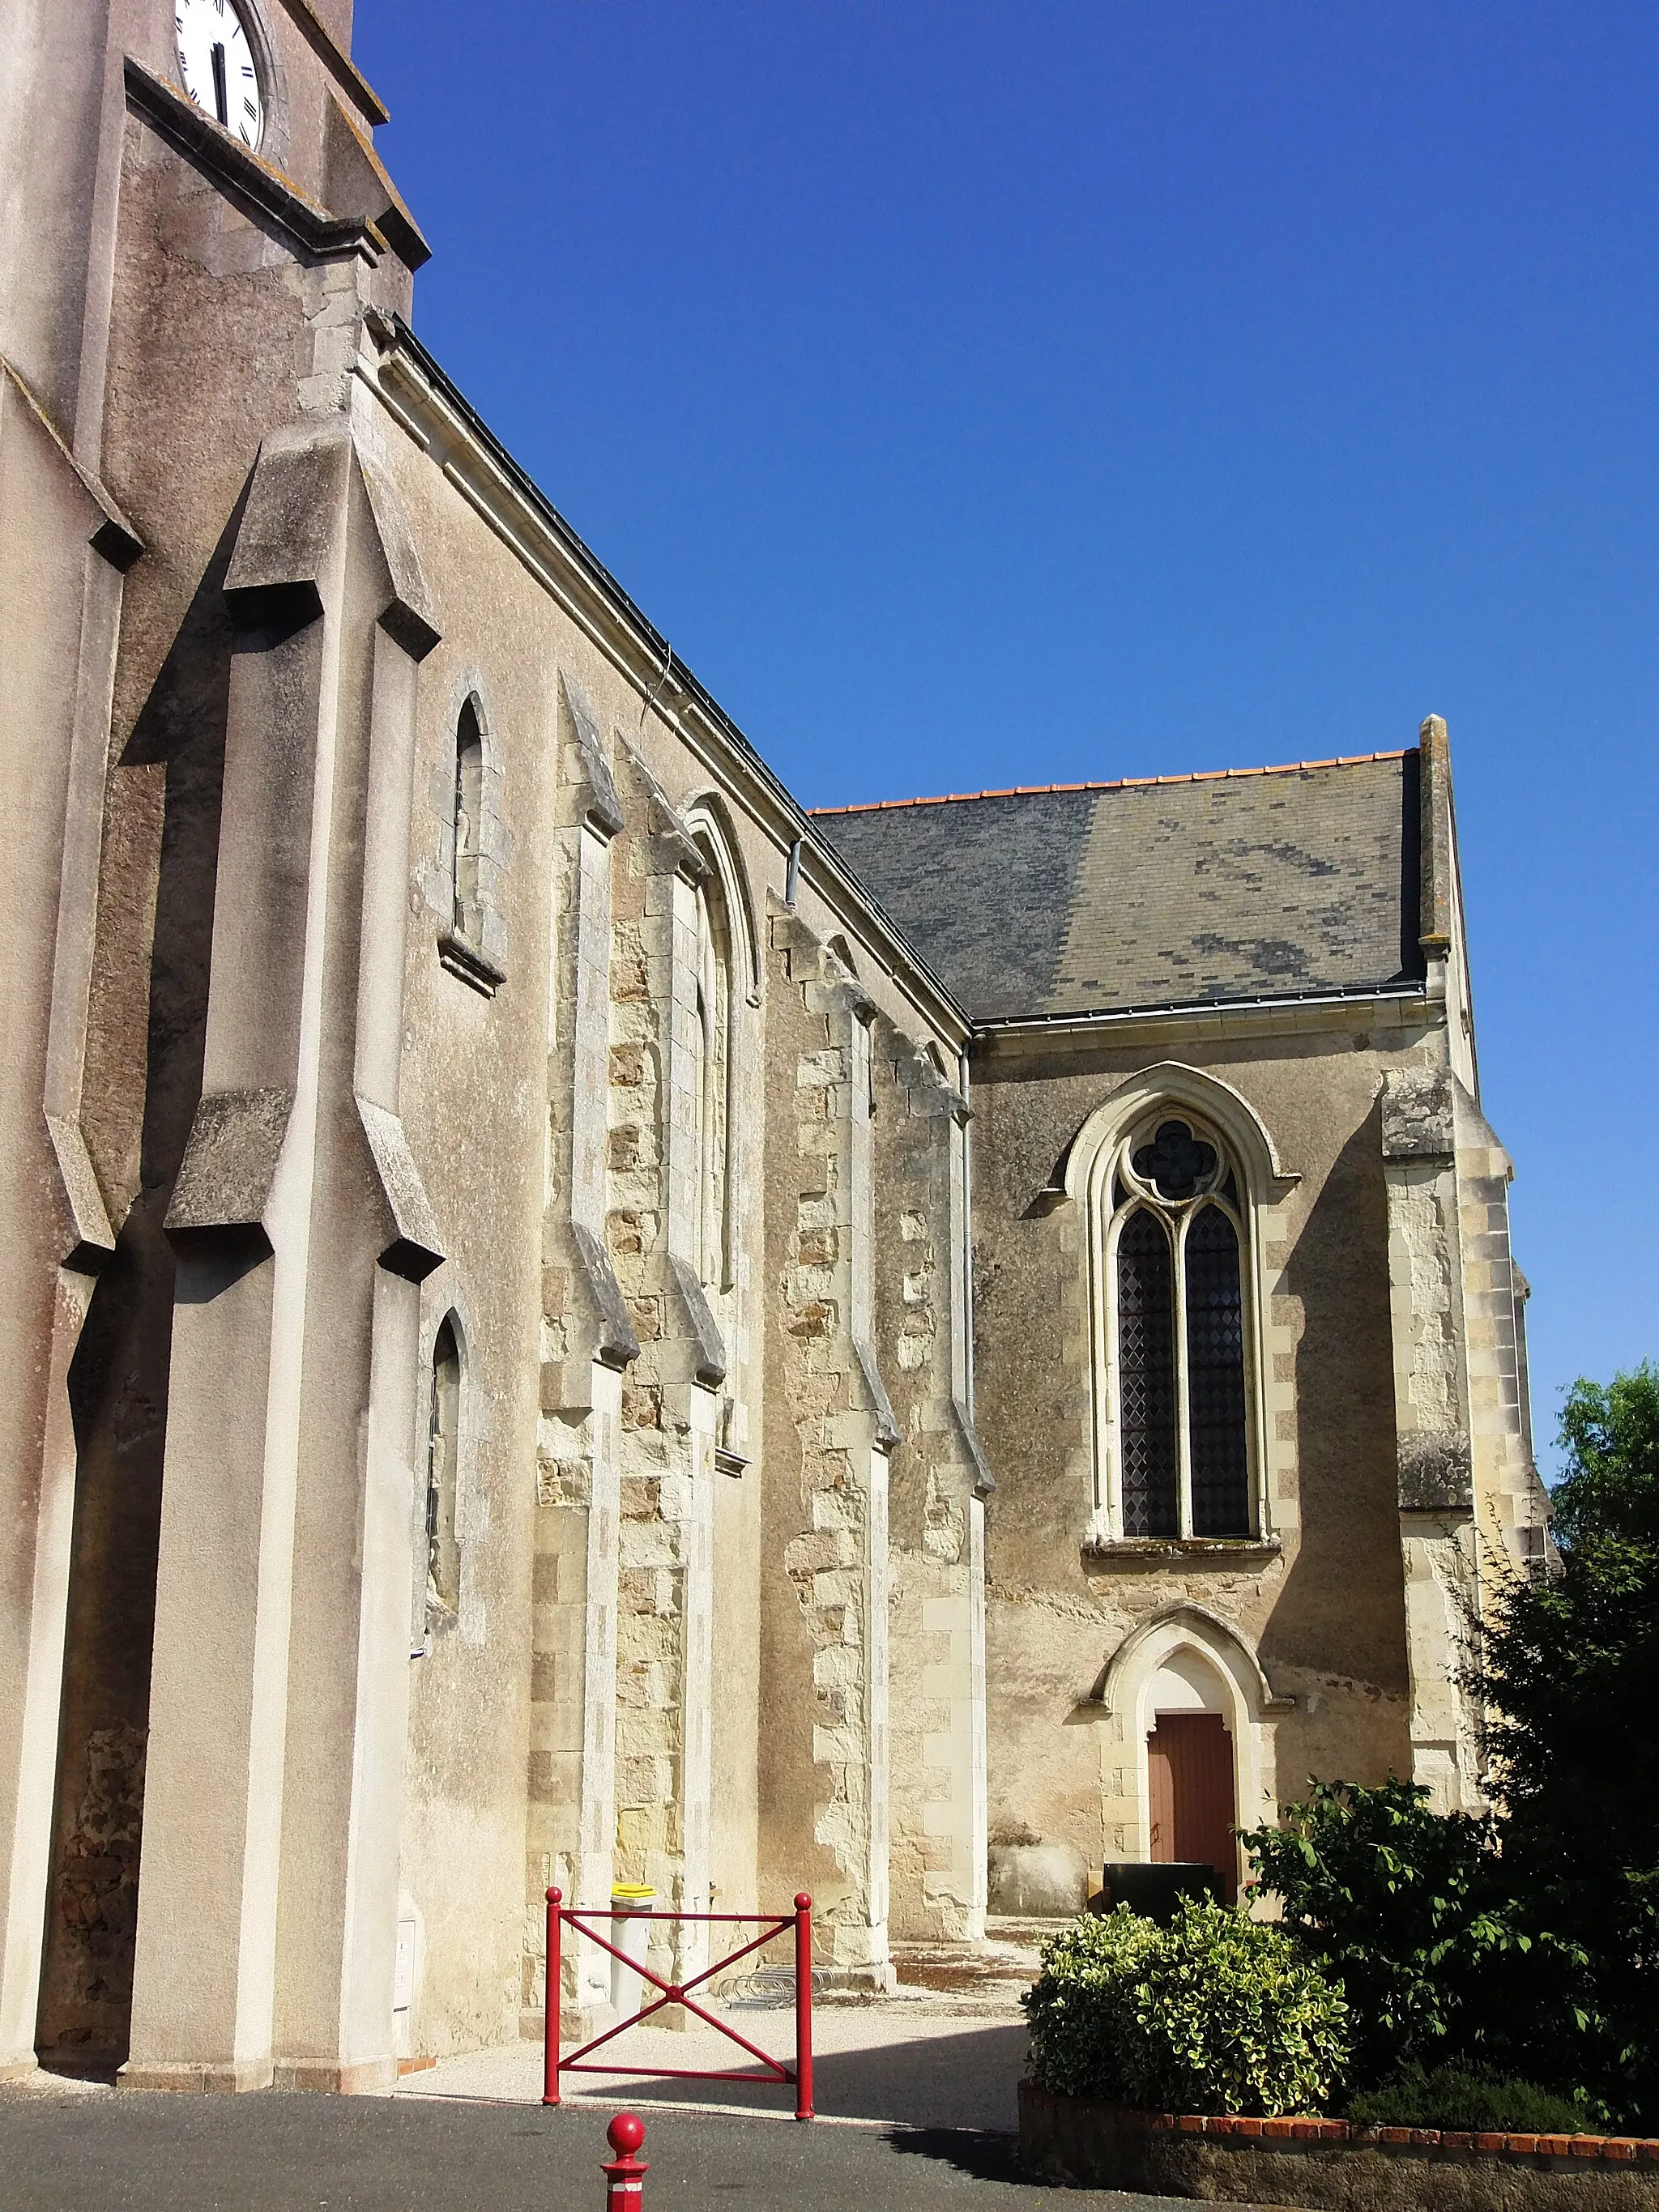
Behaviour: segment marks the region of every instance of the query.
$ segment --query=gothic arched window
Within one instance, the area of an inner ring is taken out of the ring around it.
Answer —
[[[453,1321],[447,1316],[438,1329],[434,1346],[430,1383],[426,1506],[427,1563],[427,1614],[428,1629],[453,1623],[459,1609],[459,1548],[456,1527],[462,1363]]]
[[[1113,1442],[1115,1532],[1123,1538],[1241,1537],[1253,1534],[1246,1332],[1250,1324],[1243,1257],[1247,1246],[1239,1175],[1223,1142],[1190,1116],[1164,1112],[1139,1125],[1118,1149],[1108,1185],[1111,1205],[1104,1227],[1104,1275],[1109,1293],[1108,1431]]]
[[[730,1283],[731,1101],[732,1025],[731,931],[720,874],[712,867],[696,892],[697,966],[696,982],[696,1111],[698,1143],[697,1266],[704,1286],[723,1291]]]
[[[443,823],[443,868],[431,891],[441,919],[438,944],[441,965],[486,996],[492,996],[505,977],[507,933],[501,893],[510,843],[501,813],[501,777],[489,723],[478,695],[466,696],[455,716],[449,755],[434,780],[434,800]]]
[[[454,765],[453,890],[453,925],[457,934],[476,945],[482,938],[479,868],[482,848],[483,787],[483,741],[475,701],[467,699],[457,721]]]

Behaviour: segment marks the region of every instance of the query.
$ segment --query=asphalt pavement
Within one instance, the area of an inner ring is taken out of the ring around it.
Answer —
[[[1018,1996],[1036,1969],[1037,1930],[1000,1922],[981,1949],[965,1960],[958,1947],[902,1947],[900,1990],[885,2002],[820,2006],[814,2024],[817,2121],[794,2122],[793,2090],[761,2081],[690,2081],[668,2070],[746,2063],[714,2030],[632,2029],[604,2055],[644,2069],[635,2075],[568,2075],[562,2108],[542,2108],[540,2046],[527,2043],[454,2057],[406,2076],[395,2094],[347,2098],[274,2092],[222,2098],[129,2091],[43,2074],[0,2092],[0,2212],[603,2212],[606,2123],[618,2109],[635,2108],[647,2124],[645,2212],[1014,2212],[1014,2207],[1146,2212],[1169,2201],[1055,2188],[1024,2179],[1014,2152],[1015,2094],[1027,2051]],[[726,2016],[756,2046],[792,2056],[793,2014],[733,2005]]]
[[[0,2205],[8,2212],[603,2212],[607,2109],[595,2103],[558,2109],[448,2098],[338,2097],[274,2093],[223,2098],[109,2090],[53,2093],[43,2082],[28,2095],[0,2094]],[[1014,2208],[1111,2206],[1118,2212],[1145,2212],[1159,2201],[1098,2192],[1055,2191],[1019,2177],[1011,2136],[999,2132],[652,2109],[647,2112],[645,2211],[838,2212],[853,2206],[877,2212],[1014,2212]]]

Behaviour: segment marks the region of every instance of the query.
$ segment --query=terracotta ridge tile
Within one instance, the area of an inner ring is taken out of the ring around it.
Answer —
[[[1371,752],[1261,766],[1177,773],[1170,775],[1006,787],[805,809],[809,818],[973,802],[982,799],[1103,792],[1308,771],[1402,759],[1415,748],[1398,748]]]

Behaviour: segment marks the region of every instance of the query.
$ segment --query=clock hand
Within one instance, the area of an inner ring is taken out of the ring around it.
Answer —
[[[211,49],[211,60],[216,118],[222,126],[228,126],[228,118],[225,48],[222,44],[215,42]]]

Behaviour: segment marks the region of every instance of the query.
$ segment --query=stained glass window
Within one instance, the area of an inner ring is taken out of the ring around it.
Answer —
[[[1179,1534],[1177,1437],[1176,1411],[1173,1258],[1170,1236],[1157,1215],[1142,1206],[1128,1216],[1118,1243],[1118,1363],[1122,1531],[1126,1536],[1173,1536]]]
[[[1218,1146],[1185,1121],[1170,1118],[1127,1148],[1110,1182],[1113,1216],[1118,1225],[1114,1292],[1116,1368],[1117,1533],[1124,1538],[1247,1537],[1253,1532],[1246,1362],[1247,1304],[1244,1292],[1237,1171]]]
[[[1243,1357],[1243,1322],[1238,1237],[1232,1223],[1220,1207],[1206,1204],[1189,1224],[1184,1251],[1192,1529],[1195,1536],[1243,1536],[1249,1534],[1249,1499]]]
[[[1179,1201],[1191,1197],[1213,1176],[1218,1159],[1215,1148],[1197,1139],[1186,1122],[1171,1119],[1159,1126],[1151,1144],[1137,1147],[1131,1158],[1134,1172],[1145,1182],[1153,1185],[1164,1199]]]

